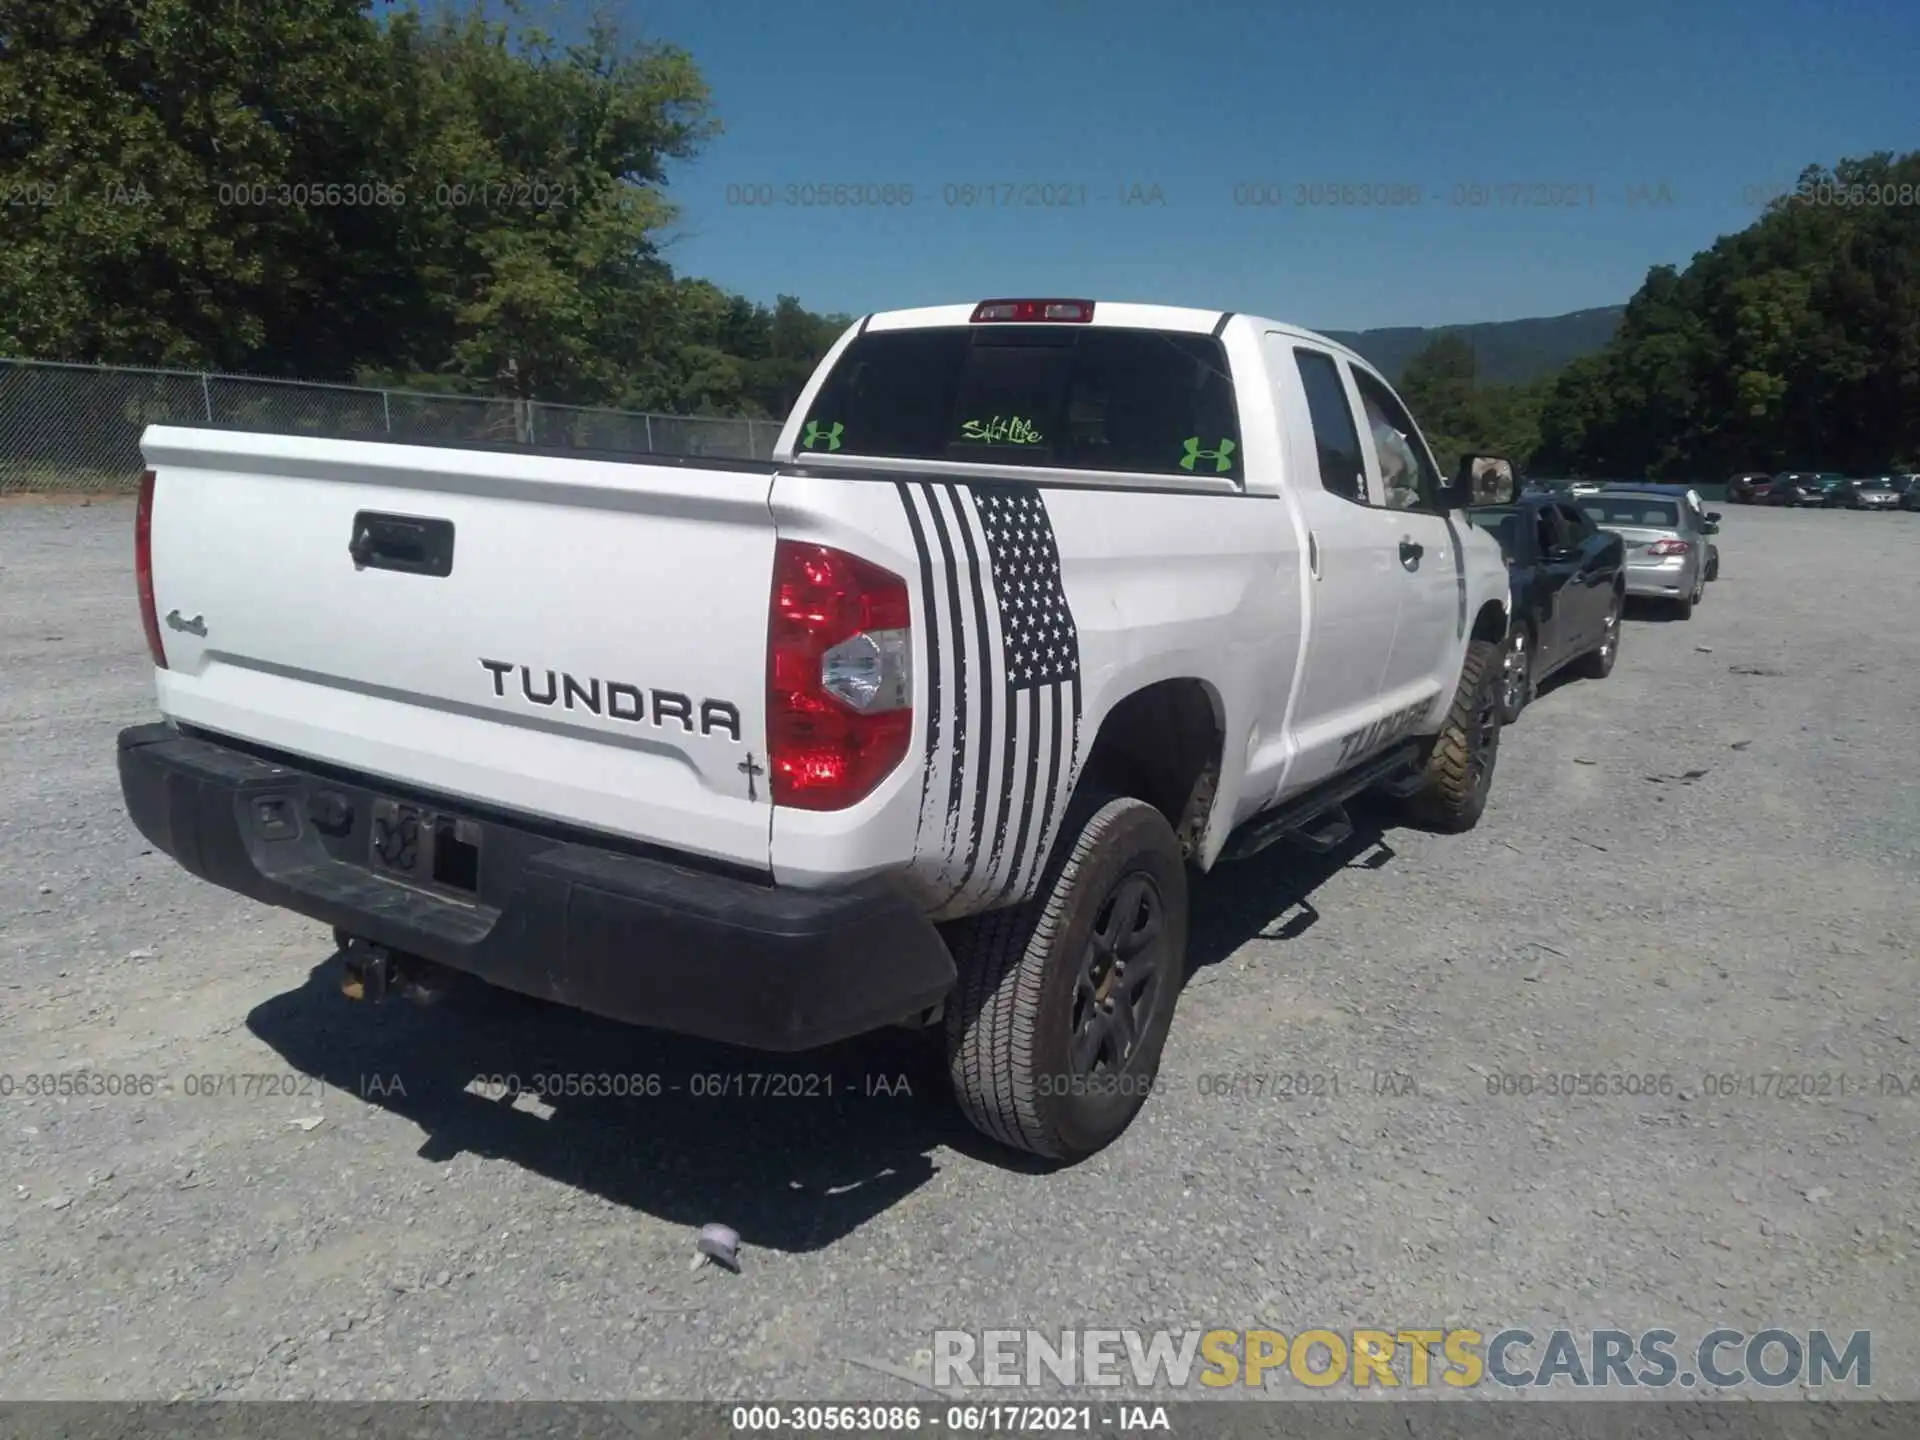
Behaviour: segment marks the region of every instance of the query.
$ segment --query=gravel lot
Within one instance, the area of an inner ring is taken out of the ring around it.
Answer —
[[[937,1327],[1535,1326],[1873,1330],[1875,1392],[1920,1399],[1920,1185],[1920,904],[1915,773],[1920,631],[1911,621],[1920,516],[1726,509],[1722,578],[1689,624],[1634,619],[1610,680],[1556,683],[1504,738],[1492,807],[1475,833],[1449,839],[1394,828],[1327,858],[1275,852],[1212,876],[1196,890],[1199,971],[1181,1004],[1161,1090],[1124,1141],[1079,1168],[1049,1173],[974,1140],[905,1036],[775,1062],[504,999],[365,1009],[340,998],[328,932],[200,883],[148,848],[123,816],[113,761],[115,731],[154,713],[130,572],[130,505],[0,504],[0,1068],[15,1081],[0,1121],[0,1397],[938,1398],[873,1366],[910,1367]],[[475,1075],[555,1070],[663,1075],[775,1070],[833,1074],[834,1099],[598,1099],[515,1105],[469,1093]],[[1671,1095],[1559,1098],[1488,1095],[1500,1072],[1670,1075]],[[25,1076],[81,1069],[156,1077],[172,1094],[26,1098]],[[1199,1077],[1231,1071],[1338,1076],[1339,1094],[1224,1099]],[[1845,1075],[1844,1097],[1720,1096],[1706,1075]],[[743,1274],[688,1270],[696,1227],[729,1223],[743,1236]],[[293,1076],[302,1093],[187,1096],[188,1075]]]

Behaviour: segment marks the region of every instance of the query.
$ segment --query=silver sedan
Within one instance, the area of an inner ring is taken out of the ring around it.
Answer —
[[[1672,494],[1610,489],[1599,494],[1580,498],[1576,503],[1598,527],[1620,534],[1625,544],[1625,585],[1628,596],[1663,600],[1671,606],[1677,618],[1688,618],[1705,593],[1709,543],[1691,506]]]
[[[1897,510],[1901,503],[1901,490],[1895,486],[1893,475],[1849,480],[1844,491],[1845,498],[1843,502],[1846,508],[1866,510]]]

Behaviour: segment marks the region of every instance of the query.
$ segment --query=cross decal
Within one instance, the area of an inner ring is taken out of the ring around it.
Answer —
[[[755,778],[765,773],[765,767],[756,762],[751,752],[745,758],[736,768],[747,776],[748,790],[748,799],[752,801],[757,799]]]

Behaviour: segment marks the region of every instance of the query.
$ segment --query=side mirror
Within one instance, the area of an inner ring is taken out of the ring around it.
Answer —
[[[1453,478],[1442,494],[1443,507],[1450,510],[1481,506],[1494,506],[1512,504],[1519,493],[1519,482],[1513,462],[1505,456],[1469,453],[1461,457]]]
[[[1703,526],[1703,533],[1709,535],[1718,534],[1720,528],[1716,517],[1709,516]]]
[[[1709,524],[1717,525],[1722,518],[1721,512],[1706,512],[1705,519]]]

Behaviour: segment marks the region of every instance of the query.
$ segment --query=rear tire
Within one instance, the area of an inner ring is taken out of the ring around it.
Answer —
[[[1137,798],[1093,796],[1071,808],[1061,838],[1073,837],[1070,848],[1048,865],[1034,901],[962,920],[948,932],[959,978],[945,1020],[949,1077],[959,1106],[976,1129],[1001,1143],[1051,1159],[1075,1162],[1106,1148],[1126,1130],[1150,1094],[1187,969],[1188,870],[1172,829],[1161,812]]]
[[[1580,658],[1580,672],[1586,679],[1603,680],[1611,673],[1617,658],[1622,615],[1624,611],[1624,591],[1615,589],[1608,614],[1603,621],[1603,638],[1601,644]]]
[[[1418,824],[1446,833],[1461,833],[1476,826],[1486,805],[1497,754],[1501,719],[1500,688],[1503,654],[1501,645],[1487,641],[1470,642],[1456,692],[1440,734],[1436,737],[1426,763],[1426,787],[1409,800],[1406,813]]]
[[[1535,637],[1529,628],[1523,625],[1509,637],[1507,649],[1502,658],[1502,681],[1501,704],[1503,725],[1514,725],[1534,696],[1534,672],[1537,647]]]
[[[1680,621],[1690,620],[1693,612],[1695,602],[1693,598],[1689,597],[1673,601],[1671,605],[1671,613],[1674,619]]]

